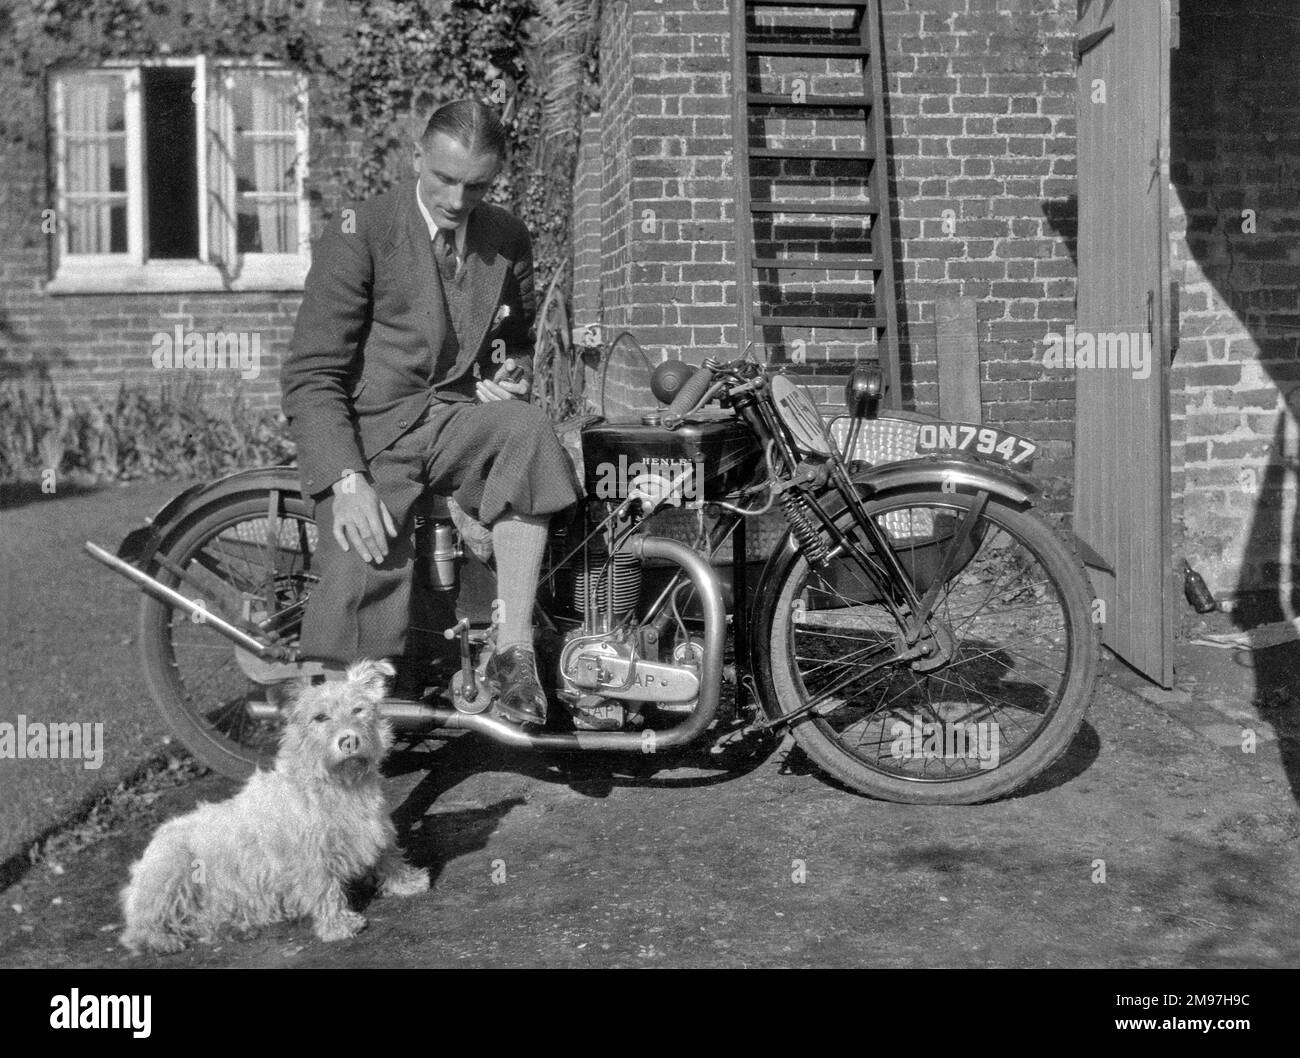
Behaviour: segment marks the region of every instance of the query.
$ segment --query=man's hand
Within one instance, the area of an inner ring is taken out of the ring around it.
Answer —
[[[360,474],[350,472],[333,485],[334,498],[332,531],[334,538],[345,553],[355,546],[363,560],[377,565],[383,561],[388,551],[388,538],[397,535],[397,529],[389,512],[369,482]]]
[[[516,360],[509,358],[501,366],[491,380],[480,380],[476,386],[476,395],[479,401],[518,399],[528,401],[531,389],[531,375],[525,372],[518,381],[509,381],[508,376],[516,369]]]

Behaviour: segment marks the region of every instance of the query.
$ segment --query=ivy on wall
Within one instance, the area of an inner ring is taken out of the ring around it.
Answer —
[[[568,256],[570,200],[580,117],[594,71],[599,0],[22,0],[0,8],[0,85],[8,99],[0,114],[0,159],[7,174],[31,174],[31,181],[5,180],[0,216],[38,216],[47,203],[44,75],[56,65],[95,66],[109,59],[195,55],[258,58],[284,64],[310,76],[313,143],[330,162],[312,161],[309,191],[314,201],[356,201],[380,192],[411,172],[410,137],[439,103],[469,96],[495,105],[506,119],[513,149],[491,197],[515,211],[533,231],[539,282],[544,286]],[[31,232],[28,246],[40,237],[35,226],[17,225]]]

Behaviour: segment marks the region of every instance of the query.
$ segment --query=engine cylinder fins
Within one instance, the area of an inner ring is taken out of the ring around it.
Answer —
[[[596,615],[605,613],[612,588],[613,608],[615,619],[635,609],[640,601],[642,578],[641,561],[625,549],[614,554],[612,563],[607,564],[607,551],[602,547],[588,549],[586,567],[575,576],[573,606],[578,614],[587,616],[594,593],[594,611]]]

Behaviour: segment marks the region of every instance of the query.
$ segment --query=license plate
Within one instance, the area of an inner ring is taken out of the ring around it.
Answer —
[[[919,452],[959,452],[1027,469],[1039,450],[1036,443],[1004,430],[993,427],[962,423],[938,422],[919,425],[915,449]]]

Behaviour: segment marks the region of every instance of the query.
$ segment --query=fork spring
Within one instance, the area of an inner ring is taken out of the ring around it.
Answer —
[[[780,502],[786,518],[800,546],[801,551],[811,565],[818,566],[825,564],[828,551],[826,544],[817,528],[813,524],[807,510],[806,502],[791,489],[782,494]]]

